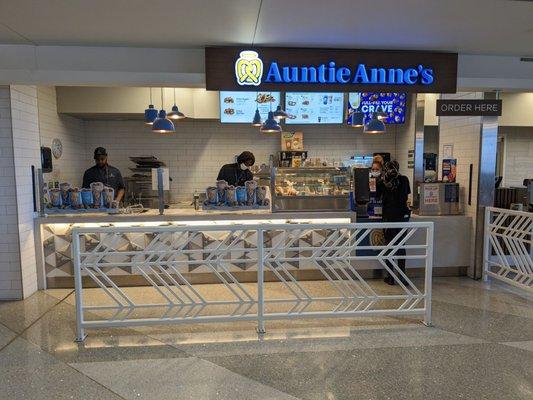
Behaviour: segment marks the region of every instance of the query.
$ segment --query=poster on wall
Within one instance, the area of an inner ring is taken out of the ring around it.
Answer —
[[[343,122],[344,97],[344,93],[317,93],[295,92],[287,92],[285,96],[286,112],[293,117],[285,120],[286,124],[339,124]]]
[[[258,108],[263,122],[267,119],[269,110],[274,111],[279,104],[280,100],[280,92],[251,92],[229,91],[220,91],[220,121],[223,123],[246,123],[250,124],[253,120],[256,109]]]
[[[442,180],[443,182],[447,182],[454,183],[456,180],[456,175],[457,171],[456,168],[457,160],[455,159],[443,159],[442,164]]]
[[[348,113],[347,124],[351,125],[351,112],[355,110],[360,106],[362,111],[365,115],[364,124],[368,123],[372,117],[372,114],[380,109],[387,114],[387,118],[383,120],[384,123],[389,124],[401,124],[405,123],[405,119],[407,99],[406,93],[357,93],[351,92],[348,96]]]

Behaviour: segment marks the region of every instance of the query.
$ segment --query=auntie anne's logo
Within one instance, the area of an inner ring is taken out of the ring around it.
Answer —
[[[238,85],[247,85],[258,86],[260,85],[263,72],[263,61],[258,56],[258,52],[248,50],[240,52],[240,56],[235,63],[235,73]]]

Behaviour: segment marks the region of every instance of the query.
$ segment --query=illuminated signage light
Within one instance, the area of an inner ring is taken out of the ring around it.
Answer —
[[[410,85],[431,85],[434,81],[434,72],[432,68],[420,65],[408,68],[391,68],[375,67],[369,68],[364,64],[359,63],[355,69],[347,66],[337,66],[334,61],[316,66],[281,66],[275,61],[271,61],[264,82],[284,84],[294,83],[325,84],[361,84]],[[239,86],[247,85],[260,86],[263,73],[263,62],[256,51],[242,51],[235,63],[235,75]]]

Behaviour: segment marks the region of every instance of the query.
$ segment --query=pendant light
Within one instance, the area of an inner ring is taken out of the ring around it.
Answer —
[[[279,104],[273,114],[274,118],[278,123],[283,119],[287,118],[288,116],[288,115],[282,108]]]
[[[147,125],[152,125],[155,119],[157,118],[158,112],[154,107],[152,100],[152,89],[150,86],[149,90],[150,94],[150,103],[144,114],[144,120]]]
[[[385,124],[381,121],[379,120],[376,112],[372,113],[372,118],[364,127],[363,133],[383,133],[386,131]]]
[[[177,120],[186,118],[186,116],[181,112],[179,110],[176,104],[176,88],[174,88],[174,104],[170,113],[168,113],[168,118],[173,120]]]
[[[270,109],[267,120],[264,122],[260,129],[260,132],[265,133],[278,133],[282,132],[282,129],[278,122],[274,117],[274,114],[272,110],[272,102],[270,102],[270,106],[269,104]]]
[[[252,122],[252,126],[262,126],[262,122],[260,114],[258,109],[256,109],[254,117]]]
[[[168,120],[166,112],[164,109],[164,105],[163,88],[161,88],[161,102],[162,106],[157,119],[153,122],[152,129],[153,132],[162,133],[168,133],[175,132],[175,128],[173,123],[169,118]]]
[[[360,107],[358,107],[358,108],[352,111],[349,116],[351,118],[350,125],[351,127],[356,128],[362,127],[364,126],[364,122],[365,114],[362,112]]]
[[[378,119],[383,121],[387,119],[388,118],[388,114],[385,111],[383,106],[378,106],[376,110],[377,116]]]
[[[262,125],[262,121],[261,116],[259,112],[258,105],[258,92],[256,92],[256,110],[253,118],[252,125],[253,126],[260,126]]]
[[[267,120],[264,123],[260,128],[260,132],[265,133],[280,133],[282,130],[281,126],[278,123],[274,118],[273,112],[269,111]]]

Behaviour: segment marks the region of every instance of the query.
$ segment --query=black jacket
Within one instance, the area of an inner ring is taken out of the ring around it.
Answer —
[[[384,221],[401,221],[405,220],[405,217],[409,218],[410,214],[410,210],[407,204],[408,196],[411,193],[410,188],[409,179],[403,175],[398,176],[399,182],[397,188],[394,190],[387,188],[381,179],[377,183],[377,194],[382,200],[382,205],[383,209],[382,214]]]
[[[244,186],[244,183],[247,181],[253,180],[253,175],[249,169],[243,171],[237,163],[223,165],[218,174],[217,180],[225,180],[229,185],[238,186]]]

